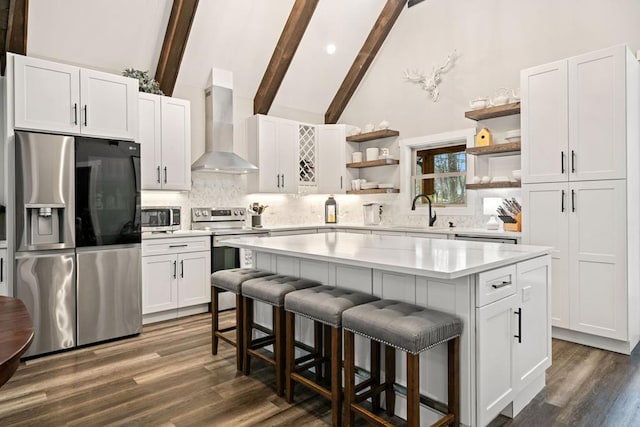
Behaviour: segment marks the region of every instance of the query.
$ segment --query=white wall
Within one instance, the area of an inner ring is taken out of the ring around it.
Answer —
[[[403,12],[339,122],[361,126],[386,120],[406,138],[471,127],[476,123],[463,117],[470,99],[491,95],[501,87],[518,88],[520,69],[621,43],[628,43],[634,52],[640,45],[640,25],[636,22],[640,14],[640,0],[618,0],[607,2],[600,0],[540,0],[533,2],[522,0],[458,0],[454,2],[440,1],[427,1]],[[318,223],[323,221],[323,207],[326,196],[272,195],[247,195],[245,177],[198,173],[193,175],[193,187],[190,193],[161,194],[146,191],[144,201],[178,201],[187,208],[198,206],[245,206],[254,201],[270,205],[263,219],[265,225]],[[338,196],[340,223],[357,223],[362,221],[361,204],[372,201],[385,203],[384,223],[426,225],[426,216],[409,213],[408,206],[401,206],[396,195],[374,196]],[[434,104],[423,90],[402,80],[402,70],[409,68],[430,71],[434,66],[441,65],[454,48],[460,54],[453,68],[444,75],[440,88],[441,98]],[[204,150],[204,116],[201,89],[177,87],[175,96],[192,99],[193,146],[192,157],[197,158]],[[252,99],[235,97],[235,152],[245,156],[247,149],[243,122],[252,112]],[[438,208],[439,226],[446,226],[449,219],[459,226],[482,226],[487,221],[479,204],[473,208],[476,215],[449,217]],[[269,114],[314,123],[322,123],[324,114],[299,111],[275,105]],[[478,125],[504,130],[518,126],[518,119],[513,117],[482,122]],[[519,195],[519,190],[485,190],[480,193],[479,201],[484,197],[511,197]]]

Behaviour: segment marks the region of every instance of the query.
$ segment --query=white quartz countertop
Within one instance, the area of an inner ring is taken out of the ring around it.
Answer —
[[[197,236],[209,236],[213,233],[211,231],[201,230],[180,230],[172,232],[160,232],[156,233],[148,232],[142,232],[142,240],[158,239],[167,238],[179,238]]]
[[[270,253],[364,267],[443,279],[453,279],[512,264],[529,259],[548,254],[552,251],[551,247],[476,242],[401,236],[374,235],[331,232],[327,233],[271,237],[245,237],[230,239],[223,243],[229,246],[244,248]]]
[[[382,225],[375,226],[358,224],[321,224],[299,225],[286,225],[268,226],[258,229],[252,229],[247,227],[245,231],[248,230],[260,232],[309,230],[324,229],[330,229],[339,231],[342,229],[356,229],[376,231],[386,231],[402,233],[423,233],[447,235],[462,235],[488,237],[509,238],[520,238],[522,233],[496,230],[488,230],[481,228],[460,228],[456,227],[452,228],[396,226]],[[162,232],[156,233],[146,232],[142,233],[142,240],[152,239],[195,236],[212,235],[237,234],[237,231],[185,230],[180,230],[172,232]]]
[[[521,232],[514,232],[498,230],[488,230],[483,228],[441,227],[416,227],[397,225],[374,225],[352,224],[326,224],[322,223],[314,225],[288,225],[266,226],[263,229],[271,231],[288,231],[308,229],[334,229],[338,231],[341,229],[358,229],[376,231],[406,232],[415,233],[425,233],[449,235],[456,235],[454,234],[489,237],[512,238],[521,238]]]

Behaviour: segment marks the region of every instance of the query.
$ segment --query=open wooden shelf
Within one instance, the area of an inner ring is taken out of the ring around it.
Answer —
[[[349,190],[345,193],[348,194],[376,194],[395,193],[399,193],[400,191],[399,189],[391,188],[387,188],[383,189],[377,188],[379,189],[354,190]]]
[[[399,131],[388,129],[379,130],[350,136],[346,138],[347,141],[352,142],[363,142],[378,139],[384,138],[388,137],[399,136]]]
[[[516,114],[520,114],[520,102],[515,102],[517,103],[512,103],[503,105],[473,110],[465,112],[465,117],[476,121],[500,117],[512,115]]]
[[[521,141],[513,142],[499,144],[495,144],[487,146],[475,147],[471,147],[466,149],[466,154],[479,155],[497,155],[510,154],[520,152],[521,148]]]
[[[391,165],[395,165],[399,164],[399,160],[393,159],[380,159],[378,160],[368,161],[353,163],[347,163],[346,166],[348,168],[362,168],[378,166]]]
[[[492,189],[505,188],[521,188],[521,184],[520,180],[515,182],[500,182],[481,184],[466,184],[466,189],[469,190]]]

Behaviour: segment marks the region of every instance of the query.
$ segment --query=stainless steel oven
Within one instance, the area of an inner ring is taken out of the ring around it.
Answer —
[[[252,266],[252,254],[250,250],[241,249],[225,246],[220,241],[232,238],[250,235],[255,236],[268,236],[268,231],[245,226],[246,208],[235,208],[192,208],[192,230],[206,230],[212,232],[211,272],[227,269]],[[219,310],[234,308],[235,298],[230,293],[222,293],[220,297]]]

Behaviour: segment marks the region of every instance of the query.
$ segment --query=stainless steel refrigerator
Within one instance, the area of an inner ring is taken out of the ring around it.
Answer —
[[[15,147],[15,295],[24,301],[33,319],[35,334],[31,347],[25,356],[31,356],[138,333],[141,329],[140,169],[139,145],[131,142],[24,132],[16,132]]]

